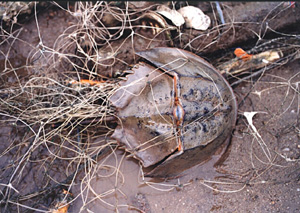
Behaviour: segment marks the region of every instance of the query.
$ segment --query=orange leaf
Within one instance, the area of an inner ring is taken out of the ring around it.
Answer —
[[[246,61],[250,59],[251,59],[252,55],[246,53],[243,49],[239,48],[236,48],[234,52],[234,53],[236,56],[236,57],[240,58],[244,61]]]
[[[62,207],[56,210],[53,210],[52,213],[67,213],[68,211],[68,209],[69,205]]]
[[[82,80],[81,78],[80,83],[86,84],[90,84],[92,86],[103,83],[105,81],[98,81],[83,79]]]

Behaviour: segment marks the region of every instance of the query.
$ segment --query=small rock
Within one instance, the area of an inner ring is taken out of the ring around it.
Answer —
[[[290,150],[290,148],[286,147],[287,148],[283,148],[282,151],[287,152],[291,151]]]

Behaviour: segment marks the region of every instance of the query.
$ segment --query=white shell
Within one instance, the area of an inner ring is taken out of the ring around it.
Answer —
[[[205,15],[199,8],[192,6],[187,6],[178,10],[179,13],[184,17],[186,24],[187,27],[196,29],[197,30],[207,30],[210,25],[211,21],[209,17],[210,16]]]
[[[158,5],[156,12],[164,16],[170,20],[171,20],[174,25],[176,26],[180,26],[184,24],[185,22],[184,18],[183,17],[180,13],[175,10],[173,10],[168,7],[164,5],[160,5],[159,7]]]

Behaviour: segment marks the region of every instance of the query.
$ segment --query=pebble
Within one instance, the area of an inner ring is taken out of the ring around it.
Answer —
[[[283,148],[282,151],[287,152],[291,151],[290,150],[290,148],[286,147],[287,148]]]

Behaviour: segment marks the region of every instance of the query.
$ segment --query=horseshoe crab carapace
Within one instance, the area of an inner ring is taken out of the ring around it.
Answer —
[[[159,47],[136,53],[141,57],[145,59],[148,63],[141,62],[132,68],[133,74],[129,75],[126,81],[120,82],[120,88],[111,96],[110,100],[117,109],[117,115],[119,119],[119,123],[112,136],[145,167],[155,167],[146,175],[154,177],[171,177],[180,173],[184,170],[202,162],[212,155],[219,146],[230,137],[236,121],[237,108],[235,96],[230,86],[220,73],[210,64],[196,55],[185,50],[174,48]]]

